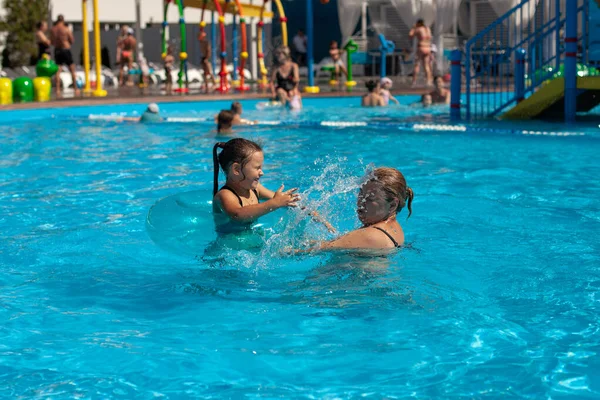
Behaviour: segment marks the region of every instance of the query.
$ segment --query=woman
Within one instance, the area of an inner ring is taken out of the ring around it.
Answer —
[[[38,49],[37,61],[41,60],[44,55],[50,56],[50,47],[51,43],[49,39],[46,35],[46,33],[48,26],[46,22],[43,21],[36,24],[36,30],[35,37]]]
[[[378,107],[385,106],[385,99],[380,94],[380,86],[378,81],[370,80],[365,83],[368,93],[362,96],[361,103],[362,107]]]
[[[273,98],[277,98],[279,102],[283,105],[293,109],[301,109],[301,100],[300,93],[298,89],[299,79],[299,69],[297,64],[292,61],[290,51],[287,46],[281,46],[275,51],[276,65],[271,78],[271,88]]]
[[[416,37],[418,42],[417,47],[416,58],[414,62],[414,66],[412,82],[413,87],[416,86],[416,82],[421,63],[425,71],[427,84],[428,86],[432,86],[431,56],[431,42],[432,36],[430,28],[425,25],[423,20],[419,19],[409,33],[410,38]]]

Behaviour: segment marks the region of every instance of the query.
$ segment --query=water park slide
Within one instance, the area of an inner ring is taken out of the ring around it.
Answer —
[[[540,87],[536,92],[513,107],[513,108],[502,116],[506,119],[531,119],[535,118],[546,119],[555,119],[564,118],[564,77],[556,77]],[[577,100],[577,112],[584,112],[589,111],[600,103],[600,76],[577,77],[577,87],[578,91]]]

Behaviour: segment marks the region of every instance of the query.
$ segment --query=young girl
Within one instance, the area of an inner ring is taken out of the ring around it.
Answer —
[[[217,232],[229,232],[249,229],[256,219],[280,208],[287,207],[295,207],[300,199],[296,188],[283,192],[283,185],[275,192],[267,189],[259,183],[260,178],[264,175],[262,170],[264,159],[262,148],[254,142],[240,138],[236,138],[225,142],[216,143],[213,150],[214,172],[214,187],[213,210]],[[226,174],[226,184],[219,189],[218,184],[219,166]],[[267,200],[261,204],[259,200]]]
[[[392,87],[392,81],[389,77],[385,77],[381,79],[380,84],[381,88],[379,94],[383,97],[384,103],[384,105],[389,105],[390,100],[394,102],[395,104],[399,104],[399,102],[396,98],[391,95],[390,90]]]
[[[377,168],[370,175],[367,180],[362,186],[358,195],[357,210],[358,217],[363,226],[335,240],[320,244],[319,249],[389,249],[401,247],[404,242],[404,233],[396,218],[397,214],[407,205],[409,218],[412,212],[413,190],[408,187],[405,179],[401,172],[393,168]]]

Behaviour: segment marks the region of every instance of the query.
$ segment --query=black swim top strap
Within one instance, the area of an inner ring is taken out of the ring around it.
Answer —
[[[385,230],[379,227],[371,227],[378,230],[385,234],[392,242],[396,248],[399,248],[400,246],[394,238]]]
[[[219,190],[227,190],[233,193],[238,199],[240,206],[243,207],[243,205],[242,198],[231,188],[226,185],[225,185]],[[255,189],[251,191],[253,191],[257,198],[258,202],[260,202],[258,191]]]

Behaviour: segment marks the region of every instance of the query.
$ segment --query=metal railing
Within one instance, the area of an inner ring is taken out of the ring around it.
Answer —
[[[561,69],[561,57],[565,50],[562,35],[565,24],[564,12],[560,9],[560,0],[524,0],[469,40],[466,44],[464,65],[466,81],[465,115],[467,119],[491,118],[498,115],[516,103],[518,99],[514,89],[514,72],[518,52],[525,52],[525,66],[526,76],[524,88],[525,97],[534,92],[541,84],[554,76]],[[584,64],[587,59],[587,0],[579,0],[578,16],[581,20],[581,33],[578,38],[582,50],[579,58]]]

